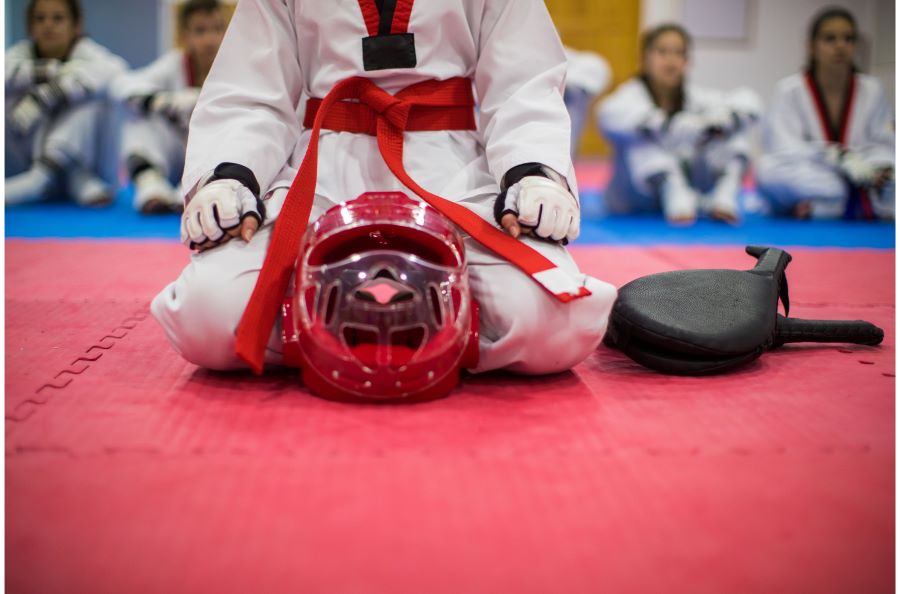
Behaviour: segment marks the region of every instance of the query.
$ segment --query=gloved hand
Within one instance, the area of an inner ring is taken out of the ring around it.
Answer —
[[[845,149],[839,145],[833,144],[826,149],[826,159],[833,165],[838,168],[843,175],[854,185],[860,187],[868,187],[873,185],[879,175],[879,167],[868,162],[857,152]]]
[[[709,125],[706,115],[700,112],[680,111],[675,114],[670,118],[666,132],[667,141],[670,146],[687,147],[693,147],[708,140],[707,132],[708,134]]]
[[[59,100],[59,91],[48,83],[42,83],[34,87],[30,93],[21,98],[13,108],[10,114],[10,123],[14,131],[24,136],[31,132],[36,125],[52,108]]]
[[[175,123],[187,129],[193,111],[195,107],[200,93],[200,89],[195,87],[189,87],[178,91],[167,91],[156,93],[151,100],[148,107],[151,112],[163,115]]]
[[[198,190],[186,205],[182,216],[181,227],[181,239],[189,248],[203,251],[226,242],[235,237],[240,236],[248,242],[263,221],[265,209],[261,201],[245,186],[239,181],[231,179],[219,179],[208,183]]]
[[[730,135],[735,131],[738,122],[733,111],[724,107],[707,110],[703,115],[704,140],[710,140],[715,138],[726,137]]]
[[[495,213],[498,223],[514,237],[519,236],[522,227],[539,238],[557,241],[572,241],[578,237],[580,230],[580,209],[577,200],[566,187],[564,178],[549,168],[541,167],[542,172],[549,176],[528,175],[512,185],[499,195]]]
[[[841,168],[847,178],[855,185],[863,187],[867,187],[873,185],[878,174],[878,168],[864,159],[859,153],[852,151],[845,151],[841,160]]]
[[[642,121],[638,127],[638,131],[645,137],[651,139],[656,139],[661,135],[668,121],[668,116],[664,111],[658,108],[654,108],[646,118]]]
[[[38,84],[47,82],[55,78],[61,70],[62,62],[57,59],[42,59],[35,62],[33,73],[34,82]]]
[[[880,190],[886,185],[894,179],[894,169],[891,167],[882,165],[876,168],[875,178],[872,185],[877,189]]]

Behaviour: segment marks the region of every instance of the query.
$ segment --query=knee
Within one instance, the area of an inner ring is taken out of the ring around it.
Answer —
[[[770,157],[764,157],[759,163],[756,173],[758,186],[761,192],[780,201],[793,202],[800,200],[843,200],[847,193],[846,184],[839,174],[827,167],[807,162],[782,162]]]
[[[635,142],[628,147],[624,157],[632,174],[632,181],[637,184],[644,183],[647,179],[656,175],[668,173],[678,166],[678,161],[673,153],[654,143],[646,142]]]
[[[588,357],[599,345],[606,331],[611,310],[617,294],[616,288],[610,284],[587,276],[586,286],[591,291],[591,295],[566,304],[554,303],[556,311],[555,320],[548,320],[553,324],[558,324],[563,331],[550,347],[560,352],[559,360],[554,363],[554,367],[542,373],[558,372],[570,369]],[[537,368],[541,363],[537,357],[533,364]],[[549,354],[545,359],[550,360]],[[556,327],[550,324],[550,328]]]
[[[616,295],[616,289],[611,285],[587,276],[587,287],[593,294],[568,303],[559,302],[535,286],[526,307],[516,310],[515,314],[507,318],[506,339],[510,342],[506,347],[517,350],[515,361],[506,367],[509,371],[527,374],[545,374],[562,372],[570,369],[585,359],[599,345],[607,326],[609,314]]]
[[[223,370],[239,368],[245,366],[235,354],[235,332],[249,297],[249,291],[243,291],[240,283],[233,279],[226,278],[192,262],[179,278],[156,296],[151,305],[151,312],[160,323],[173,346],[186,360],[204,368]]]

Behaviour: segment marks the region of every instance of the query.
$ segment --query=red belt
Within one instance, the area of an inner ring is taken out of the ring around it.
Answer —
[[[318,138],[321,128],[375,135],[383,158],[394,175],[423,200],[440,211],[479,242],[520,268],[560,301],[566,302],[591,294],[586,288],[528,245],[502,231],[463,206],[426,191],[410,178],[403,166],[403,131],[475,130],[474,107],[470,80],[463,78],[418,83],[391,95],[366,78],[352,77],[338,83],[323,100],[309,99],[304,125],[312,128],[310,142],[297,175],[289,190],[276,223],[264,263],[251,297],[237,330],[236,352],[257,373],[262,373],[265,348],[293,272],[301,240],[308,224],[316,187]],[[345,101],[356,98],[357,103]]]
[[[474,103],[468,79],[457,79],[446,80],[450,87],[460,87],[457,93],[458,98],[463,101],[463,105],[414,105],[410,108],[404,131],[475,130]],[[322,128],[335,131],[359,133],[376,136],[379,114],[366,104],[360,103],[339,102],[332,105],[324,117]],[[316,117],[324,100],[314,98],[307,101],[303,125],[307,128],[313,128]],[[466,85],[461,86],[456,81],[462,81]]]

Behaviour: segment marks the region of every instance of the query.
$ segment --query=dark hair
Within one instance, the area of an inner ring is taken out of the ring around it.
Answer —
[[[179,9],[178,22],[180,29],[185,29],[187,25],[189,18],[193,15],[200,12],[209,13],[221,10],[223,4],[218,0],[185,0]]]
[[[849,22],[855,31],[857,30],[857,24],[855,19],[849,11],[841,7],[828,7],[819,12],[813,19],[809,28],[808,42],[813,42],[819,34],[824,23],[829,20],[837,18],[843,19]]]
[[[658,38],[667,33],[675,33],[682,37],[686,53],[691,49],[692,39],[689,33],[680,25],[676,23],[663,23],[644,32],[641,41],[641,53],[643,57],[658,39]],[[642,81],[648,93],[651,97],[656,105],[660,106],[660,98],[656,96],[647,73],[643,71],[643,66],[638,78]],[[682,111],[684,107],[684,87],[683,82],[676,91],[675,102],[674,108],[669,115]]]
[[[817,13],[811,22],[808,33],[808,43],[811,45],[816,39],[820,33],[822,28],[827,21],[834,19],[842,19],[849,22],[856,34],[858,30],[856,21],[853,15],[846,9],[841,7],[833,6],[828,7]],[[815,62],[811,50],[806,67],[809,72],[815,70]],[[854,64],[852,69],[856,70],[856,65]]]
[[[641,42],[641,53],[645,54],[657,40],[661,36],[666,33],[673,32],[681,36],[687,52],[690,48],[692,43],[692,39],[689,33],[680,25],[676,23],[663,23],[644,32]]]
[[[77,24],[81,23],[82,17],[82,12],[79,0],[58,0],[66,5],[73,20]],[[30,29],[37,3],[38,0],[30,0],[26,9],[26,30]]]

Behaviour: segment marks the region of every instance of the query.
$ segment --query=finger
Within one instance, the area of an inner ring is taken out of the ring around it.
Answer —
[[[199,245],[207,241],[207,238],[203,232],[199,219],[199,213],[193,209],[189,209],[183,216],[188,236],[194,244]]]
[[[249,242],[259,228],[259,224],[256,218],[248,215],[242,222],[240,227],[241,231],[240,234],[244,241]]]
[[[182,243],[188,243],[190,237],[187,230],[186,225],[186,217],[183,215],[180,222],[180,235]]]
[[[576,240],[580,234],[580,217],[577,213],[570,218],[568,229],[568,232],[565,239],[569,242]]]
[[[223,234],[222,238],[216,241],[208,240],[203,244],[200,247],[199,251],[205,251],[221,245],[231,240],[231,238],[227,235]]]
[[[226,231],[226,235],[231,238],[235,238],[240,236],[242,230],[242,226],[238,225]]]
[[[529,188],[525,188],[520,191],[518,199],[519,214],[518,221],[523,225],[531,227],[538,227],[541,222],[541,211],[542,201],[539,199],[534,199],[540,196],[530,195]]]
[[[501,225],[506,232],[510,234],[513,238],[517,238],[521,233],[521,228],[518,223],[516,215],[512,213],[508,213],[501,218]]]
[[[219,225],[223,230],[239,227],[240,223],[240,217],[241,213],[239,205],[237,201],[232,199],[223,199],[216,205]]]
[[[558,208],[542,204],[538,227],[534,230],[539,237],[547,238],[551,238],[555,231],[559,214]]]
[[[565,214],[560,214],[557,219],[557,223],[554,228],[550,238],[556,241],[560,241],[567,237],[569,230],[572,217]]]
[[[222,237],[224,233],[218,222],[218,217],[216,211],[219,204],[215,203],[203,205],[200,210],[200,223],[205,235],[211,240],[216,241]]]

